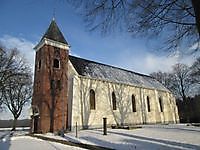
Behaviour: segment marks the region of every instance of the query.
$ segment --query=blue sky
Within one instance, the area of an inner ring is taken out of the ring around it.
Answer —
[[[181,60],[178,52],[176,55],[170,56],[167,54],[159,54],[155,51],[155,47],[151,46],[153,41],[140,38],[133,38],[127,33],[117,32],[104,37],[98,32],[87,32],[83,19],[65,0],[19,0],[21,1],[13,0],[1,0],[0,7],[0,42],[10,48],[15,47],[19,48],[24,54],[32,65],[34,61],[34,52],[32,49],[40,39],[49,25],[53,17],[53,13],[55,8],[55,18],[57,23],[71,47],[71,54],[79,56],[88,59],[112,65],[147,74],[157,70],[169,71],[172,65],[178,62],[182,62],[191,64],[193,57],[188,57]]]
[[[154,41],[138,38],[133,38],[127,33],[117,32],[104,37],[99,32],[87,32],[83,19],[74,9],[70,7],[65,0],[44,0],[1,0],[0,5],[0,42],[8,48],[13,48],[15,47],[19,49],[27,59],[31,66],[34,66],[34,57],[35,53],[33,49],[47,29],[53,17],[54,8],[55,10],[55,18],[57,23],[71,47],[70,53],[77,56],[95,61],[120,67],[142,73],[147,74],[158,70],[165,71],[169,71],[172,65],[178,62],[183,62],[190,65],[194,60],[193,56],[181,58],[178,52],[175,55],[161,54],[155,52],[155,48],[151,46]],[[27,116],[27,108],[21,116],[23,118]],[[7,115],[2,114],[0,118],[7,118]]]

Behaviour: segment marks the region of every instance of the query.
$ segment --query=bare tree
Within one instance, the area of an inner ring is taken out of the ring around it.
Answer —
[[[3,99],[2,95],[2,91],[6,86],[7,85],[6,82],[8,79],[14,75],[15,75],[15,71],[14,71],[15,69],[13,63],[14,65],[14,56],[16,55],[16,51],[14,50],[13,50],[8,54],[3,46],[0,46],[0,63],[1,61],[0,66],[0,106],[2,106]]]
[[[149,75],[151,76],[161,83],[167,88],[170,90],[172,89],[170,89],[172,84],[172,80],[171,80],[173,75],[169,73],[165,72],[157,71],[159,72],[154,72]]]
[[[187,66],[183,64],[175,64],[173,67],[173,71],[168,73],[164,72],[155,72],[150,75],[160,82],[166,87],[174,94],[176,95],[176,98],[181,98],[182,100],[186,100],[186,99],[189,95],[190,90],[193,84],[191,77],[191,72],[190,67]]]
[[[25,105],[30,99],[32,95],[32,75],[29,67],[24,60],[20,55],[20,53],[16,50],[11,50],[10,54],[7,61],[5,59],[5,65],[1,71],[1,76],[2,82],[1,80],[2,85],[1,88],[2,104],[13,114],[14,120],[13,125],[13,129],[11,130],[15,130],[17,120],[21,114],[22,110]]]
[[[194,83],[200,84],[200,57],[196,59],[196,60],[191,67],[192,72],[191,75]]]
[[[4,99],[3,103],[8,109],[12,114],[14,118],[13,126],[12,130],[15,130],[16,126],[17,119],[18,119],[21,114],[22,110],[26,103],[27,104],[30,100],[32,95],[32,91],[31,76],[25,76],[23,77],[19,77],[22,79],[16,78],[18,79],[9,79],[8,87],[7,88],[3,90],[3,95]],[[13,81],[15,81],[14,85],[13,82]]]
[[[81,0],[71,1],[73,0],[68,0],[71,4],[77,8],[82,13],[87,24],[90,30],[100,29],[103,33],[107,33],[111,31],[120,30],[129,32],[135,35],[144,35],[145,37],[150,34],[150,37],[158,37],[158,35],[163,35],[159,37],[164,37],[164,49],[172,51],[178,47],[182,45],[189,47],[197,43],[195,51],[199,50],[200,26],[200,4],[198,0],[142,0],[144,1],[138,0],[86,0],[88,1]],[[163,30],[166,33],[161,34]]]
[[[22,60],[19,51],[16,49],[10,49],[12,50],[7,49],[1,45],[0,46],[0,80],[0,104],[2,104],[3,100],[2,90],[4,90],[8,85],[9,87],[9,82],[10,78],[22,76],[22,75],[26,74],[27,69],[29,69],[29,68],[26,63]]]
[[[178,63],[180,64],[174,64],[172,72],[155,72],[150,75],[153,77],[161,83],[173,93],[176,97],[178,99],[186,100],[189,95],[190,97],[191,91],[191,90],[194,86],[194,78],[193,80],[191,74],[192,72],[191,67],[186,66],[188,65]],[[199,77],[198,75],[197,77]]]
[[[193,89],[194,93],[193,96],[196,95],[200,95],[200,57],[198,58],[197,58],[195,62],[194,62],[190,68],[191,70],[191,77],[193,84]]]
[[[190,69],[187,65],[181,64],[177,64],[173,66],[173,70],[172,74],[173,76],[172,81],[173,85],[172,85],[171,89],[173,89],[174,93],[184,101],[188,98],[186,97],[189,96],[190,89],[193,83],[192,82],[190,74],[191,72],[190,73]]]
[[[4,70],[4,66],[6,59],[5,55],[5,51],[1,48],[0,49],[0,63],[1,61],[0,66],[0,109],[2,109],[2,101],[3,103],[2,94],[3,84]]]

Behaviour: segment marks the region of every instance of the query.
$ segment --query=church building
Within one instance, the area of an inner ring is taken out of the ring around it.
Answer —
[[[77,125],[79,129],[96,128],[102,127],[102,122],[103,118],[107,118],[107,126],[116,125],[156,124],[161,123],[175,123],[179,122],[179,118],[175,99],[171,92],[160,83],[151,77],[143,74],[97,62],[69,55],[70,46],[59,29],[54,19],[53,19],[50,25],[38,44],[34,48],[36,52],[34,82],[34,88],[32,102],[32,108],[33,112],[31,128],[32,132],[42,133],[51,132],[56,132],[62,130],[75,130],[75,126]]]

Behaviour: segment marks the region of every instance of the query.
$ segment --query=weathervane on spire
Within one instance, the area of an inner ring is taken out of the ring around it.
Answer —
[[[56,6],[55,2],[56,4],[55,0],[54,2],[53,15],[53,20],[55,20],[56,12]]]

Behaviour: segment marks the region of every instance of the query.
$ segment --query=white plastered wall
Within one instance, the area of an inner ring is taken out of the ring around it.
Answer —
[[[118,123],[119,124],[125,124],[162,123],[175,123],[179,121],[177,109],[174,97],[171,93],[165,91],[161,91],[153,89],[139,87],[126,84],[114,83],[109,81],[89,78],[78,75],[78,74],[70,63],[69,64],[69,111],[69,123],[71,127],[71,130],[74,130],[77,123],[79,129],[84,127],[95,128],[102,127],[103,118],[106,117],[109,125]],[[89,93],[92,88],[95,92],[95,98],[96,106],[95,110],[90,110],[89,99]],[[112,92],[115,92],[117,103],[117,110],[112,110],[112,97],[111,99]],[[136,104],[136,112],[132,112],[132,103],[131,96],[135,94]],[[163,101],[163,112],[161,112],[159,102],[159,97],[161,97]],[[150,112],[147,111],[147,95],[150,99]]]

